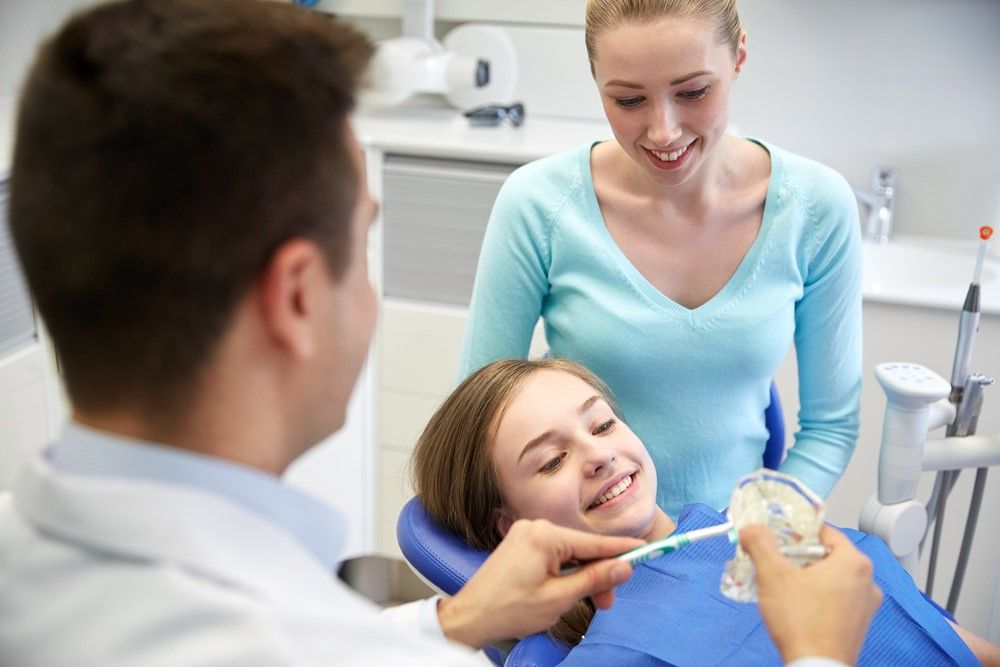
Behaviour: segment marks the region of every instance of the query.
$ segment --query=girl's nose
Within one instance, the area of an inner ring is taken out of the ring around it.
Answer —
[[[595,447],[588,455],[586,466],[586,475],[593,476],[608,472],[612,469],[612,465],[615,461],[615,457],[612,451],[604,447],[599,448]]]

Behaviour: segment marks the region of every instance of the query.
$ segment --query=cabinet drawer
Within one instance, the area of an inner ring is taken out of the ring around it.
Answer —
[[[465,306],[469,304],[479,253],[492,205],[503,182],[517,166],[500,164],[387,155],[384,164],[383,217],[384,288],[385,296]]]

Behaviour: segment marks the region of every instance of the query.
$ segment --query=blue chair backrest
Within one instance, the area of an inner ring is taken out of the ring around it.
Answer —
[[[397,540],[403,554],[412,567],[434,587],[448,595],[454,595],[483,564],[491,552],[473,549],[461,538],[442,529],[428,514],[417,496],[413,497],[403,507],[397,521]],[[486,647],[484,652],[495,665],[504,665],[504,657],[500,650],[494,647]],[[547,635],[543,635],[549,643],[553,643]]]
[[[442,529],[429,515],[418,498],[414,496],[404,505],[397,522],[397,539],[403,555],[415,570],[435,587],[448,595],[454,595],[482,565],[490,553],[471,548],[463,539]],[[549,637],[546,633],[538,633],[521,639],[507,655],[495,646],[483,650],[494,664],[509,667],[546,667],[556,665],[566,657],[571,647]],[[772,382],[770,390],[770,403],[765,412],[765,421],[769,434],[762,461],[764,467],[776,469],[783,458],[785,433],[783,415],[776,387]]]
[[[770,389],[770,401],[765,413],[765,424],[769,434],[762,457],[762,467],[777,470],[784,456],[785,446],[785,429],[782,409],[776,385],[772,382]]]

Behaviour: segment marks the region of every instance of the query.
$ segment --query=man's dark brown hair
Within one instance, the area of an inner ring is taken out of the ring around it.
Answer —
[[[358,184],[345,129],[361,74],[371,54],[371,44],[358,33],[323,16],[288,5],[244,0],[134,0],[102,5],[73,19],[41,48],[25,84],[19,109],[11,181],[10,220],[14,241],[31,290],[59,354],[70,399],[79,408],[98,411],[125,405],[164,414],[179,410],[229,322],[235,307],[278,245],[296,236],[313,239],[324,249],[332,274],[339,278],[349,261],[350,221]]]

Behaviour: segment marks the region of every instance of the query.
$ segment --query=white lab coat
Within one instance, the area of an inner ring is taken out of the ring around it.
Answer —
[[[280,527],[228,500],[205,491],[164,483],[59,473],[40,456],[31,460],[12,494],[0,496],[0,665],[23,667],[156,667],[300,665],[421,665],[478,664],[471,651],[422,634],[414,627],[392,627],[373,605],[347,588]]]

